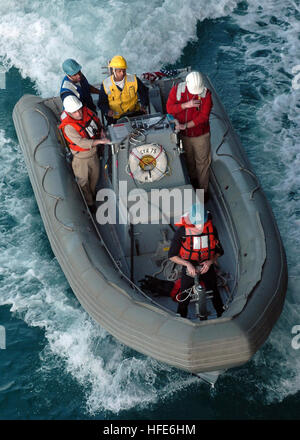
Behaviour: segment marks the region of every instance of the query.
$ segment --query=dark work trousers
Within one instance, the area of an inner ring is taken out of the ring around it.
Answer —
[[[213,265],[211,265],[209,270],[205,274],[199,275],[199,281],[203,281],[205,285],[206,290],[212,290],[212,301],[218,317],[222,315],[223,311],[223,303],[219,292],[217,286],[217,279],[215,271]],[[186,274],[186,268],[184,267],[182,274],[181,283],[181,287],[180,291],[182,292],[186,289],[191,288],[194,284],[194,278]],[[185,301],[179,303],[177,311],[182,317],[187,317],[188,310],[188,306],[190,301],[190,296],[185,300],[184,299],[188,294],[183,292],[181,300]]]

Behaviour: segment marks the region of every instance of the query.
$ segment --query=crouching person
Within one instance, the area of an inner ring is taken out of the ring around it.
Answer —
[[[87,203],[91,211],[95,213],[95,197],[96,187],[99,177],[99,159],[97,153],[97,146],[100,144],[107,144],[109,141],[104,135],[100,121],[96,114],[83,104],[76,96],[70,95],[65,98],[63,102],[64,110],[61,116],[61,123],[59,127],[62,131],[65,138],[73,155],[72,166],[74,174],[77,179],[78,183],[82,190]]]
[[[177,312],[183,317],[187,317],[188,311],[188,305],[190,301],[190,296],[185,291],[193,286],[195,274],[199,274],[199,281],[203,281],[207,290],[212,290],[212,301],[218,317],[222,315],[223,311],[223,303],[217,287],[217,279],[214,267],[218,257],[224,254],[223,249],[219,241],[217,230],[213,225],[211,219],[203,205],[197,203],[190,208],[189,213],[183,216],[180,222],[174,225],[178,227],[173,238],[168,255],[169,259],[175,263],[183,266],[180,290],[182,292]]]

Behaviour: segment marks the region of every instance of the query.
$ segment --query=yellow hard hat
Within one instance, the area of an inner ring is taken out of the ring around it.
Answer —
[[[109,67],[112,68],[127,69],[127,65],[126,61],[123,56],[117,55],[110,60]]]

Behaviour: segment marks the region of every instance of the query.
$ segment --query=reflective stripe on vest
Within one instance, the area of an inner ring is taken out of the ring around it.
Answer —
[[[64,80],[62,84],[60,94],[63,94],[67,92],[72,92],[79,100],[80,98],[80,94],[78,89],[79,89],[75,84],[68,80]]]
[[[122,92],[115,84],[113,79],[113,75],[107,78],[103,82],[104,90],[108,97],[109,107],[114,113],[113,117],[118,120],[124,113],[131,112],[139,111],[140,109],[137,92],[138,86],[136,75],[126,74],[124,86]]]
[[[192,226],[187,224],[183,218],[181,222],[176,224],[176,226],[185,226],[185,235],[182,242],[179,255],[182,259],[187,260],[197,261],[201,262],[213,258],[216,252],[215,250],[218,243],[214,235],[212,221],[208,220],[204,225],[202,233],[200,233]]]
[[[62,102],[66,96],[72,95],[76,96],[83,104],[89,107],[92,111],[96,111],[96,108],[93,102],[92,98],[90,94],[90,86],[86,78],[82,75],[80,82],[75,84],[69,79],[67,75],[63,79],[60,91],[60,95]]]
[[[92,111],[86,107],[83,107],[83,116],[82,120],[75,120],[69,115],[65,112],[62,113],[61,118],[62,121],[59,127],[63,132],[64,136],[68,143],[70,149],[77,151],[89,151],[89,148],[82,148],[71,141],[65,133],[64,128],[68,125],[74,127],[81,137],[88,139],[94,139],[100,136],[100,128],[101,126],[100,121],[96,115]]]

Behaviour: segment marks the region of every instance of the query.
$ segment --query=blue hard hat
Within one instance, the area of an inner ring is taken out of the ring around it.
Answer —
[[[194,225],[198,224],[202,224],[206,222],[208,217],[208,213],[203,204],[199,203],[195,203],[197,204],[192,205],[189,211],[189,216],[190,222]]]
[[[72,59],[68,59],[63,62],[62,67],[65,73],[70,76],[74,75],[79,72],[82,68],[83,67],[79,64],[78,64],[76,60]]]

